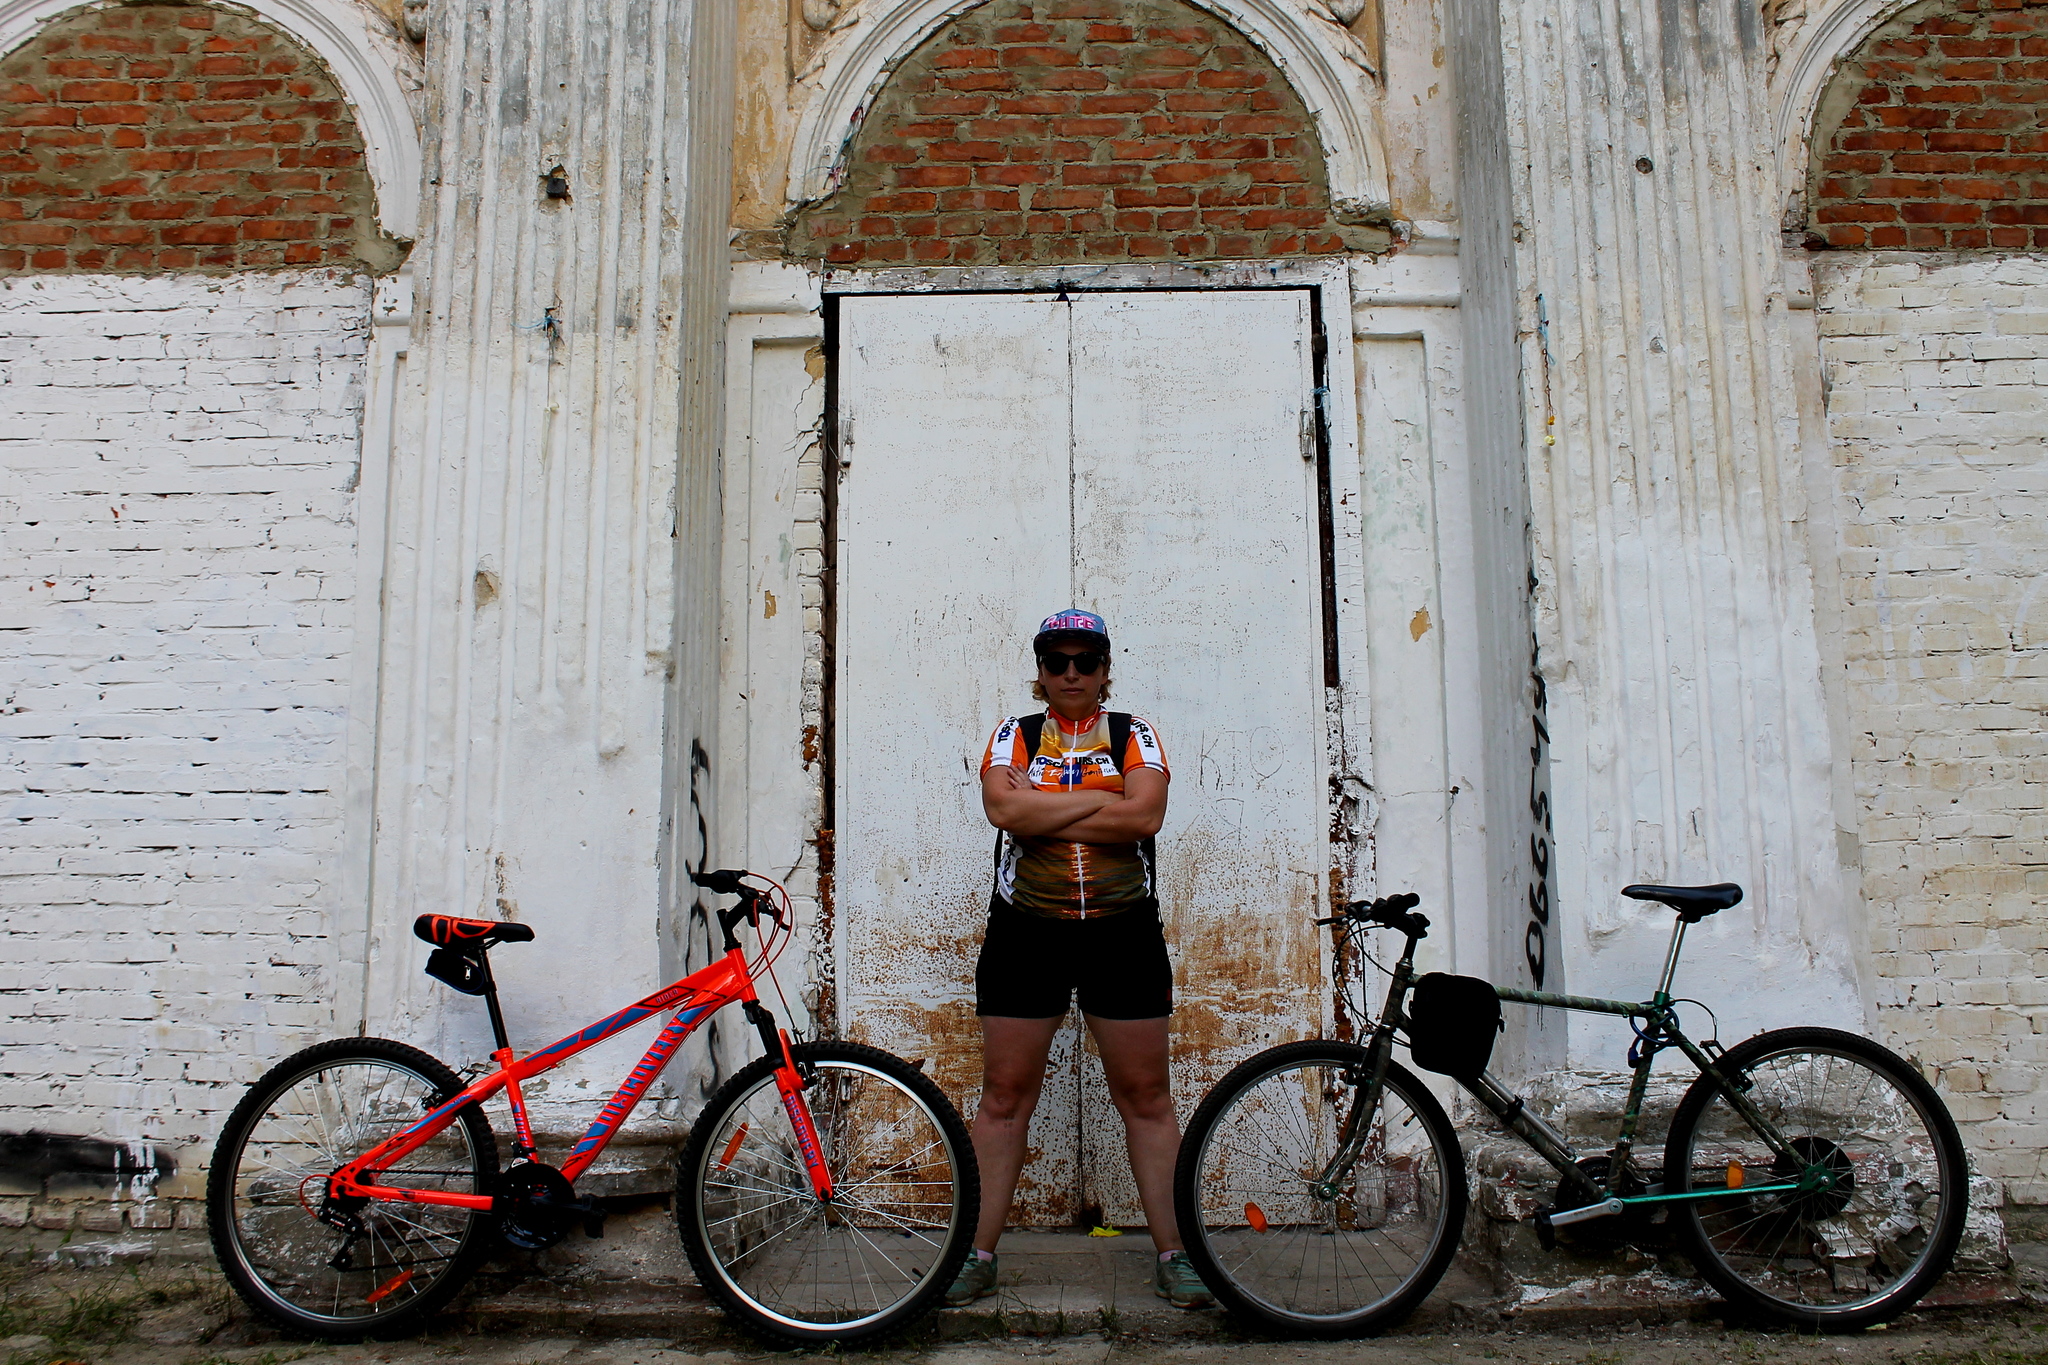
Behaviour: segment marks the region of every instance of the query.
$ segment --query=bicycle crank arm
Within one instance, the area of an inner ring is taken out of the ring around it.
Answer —
[[[1600,1202],[1575,1208],[1538,1215],[1552,1227],[1565,1226],[1620,1214],[1627,1206],[1627,1202],[1618,1197],[1611,1197]]]

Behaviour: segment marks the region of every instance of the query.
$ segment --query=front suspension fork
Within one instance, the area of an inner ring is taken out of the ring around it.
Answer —
[[[1391,1051],[1391,1029],[1377,1028],[1358,1067],[1346,1074],[1346,1079],[1356,1087],[1356,1099],[1340,1130],[1337,1151],[1311,1183],[1311,1194],[1318,1199],[1335,1200],[1340,1196],[1342,1187],[1364,1152],[1383,1089],[1385,1071]]]

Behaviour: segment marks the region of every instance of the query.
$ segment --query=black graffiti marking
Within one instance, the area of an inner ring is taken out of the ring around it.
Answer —
[[[708,820],[700,782],[710,777],[712,765],[707,751],[699,739],[692,738],[690,764],[690,805],[696,821],[699,844],[694,870],[702,874],[709,866]],[[705,1053],[708,1063],[697,1078],[698,1100],[708,1100],[725,1078],[721,1041],[720,1016],[715,1016],[704,1025]],[[717,944],[713,942],[710,916],[700,891],[690,900],[690,919],[703,926],[706,949],[705,962],[696,962],[694,935],[685,935],[685,968],[690,971],[707,964],[719,954]]]
[[[710,776],[711,760],[700,740],[692,738],[689,787],[691,809],[696,820],[699,848],[694,870],[700,874],[708,870],[709,860],[708,825],[699,779]],[[706,910],[701,901],[701,896],[692,896],[692,917],[708,923]]]
[[[76,1194],[117,1189],[139,1178],[152,1183],[176,1173],[176,1160],[162,1148],[144,1143],[139,1159],[136,1146],[107,1140],[30,1130],[25,1132],[0,1133],[0,1177],[17,1186],[31,1186],[46,1194]]]
[[[1552,900],[1549,882],[1552,858],[1552,808],[1547,786],[1547,751],[1551,740],[1547,726],[1547,691],[1540,669],[1539,644],[1531,633],[1532,731],[1529,809],[1532,822],[1530,855],[1533,878],[1528,888],[1529,922],[1525,927],[1524,954],[1535,988],[1543,988],[1548,962],[1547,929],[1551,919]]]

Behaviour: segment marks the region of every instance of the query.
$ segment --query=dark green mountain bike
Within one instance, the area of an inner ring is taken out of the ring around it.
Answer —
[[[1953,1120],[1935,1091],[1906,1061],[1869,1040],[1833,1029],[1795,1028],[1765,1032],[1727,1050],[1681,1031],[1671,990],[1687,926],[1741,901],[1739,886],[1629,886],[1623,895],[1666,904],[1678,913],[1661,981],[1649,1000],[1635,1003],[1490,986],[1472,978],[1414,974],[1414,949],[1429,927],[1412,894],[1359,903],[1324,924],[1343,924],[1346,936],[1384,928],[1406,936],[1379,1018],[1362,1045],[1317,1040],[1278,1046],[1234,1068],[1200,1104],[1185,1133],[1175,1179],[1176,1208],[1190,1258],[1225,1307],[1283,1332],[1322,1336],[1358,1335],[1399,1321],[1430,1293],[1455,1253],[1467,1205],[1465,1162],[1449,1118],[1423,1081],[1392,1057],[1396,1041],[1409,1043],[1415,1064],[1445,1072],[1561,1174],[1558,1200],[1536,1218],[1546,1244],[1557,1227],[1666,1213],[1678,1248],[1732,1305],[1812,1331],[1850,1331],[1897,1316],[1920,1298],[1949,1265],[1964,1229],[1968,1168]],[[1581,1159],[1564,1138],[1484,1069],[1503,1002],[1624,1016],[1635,1030],[1633,1080],[1615,1144],[1603,1155]],[[1639,1165],[1634,1142],[1653,1062],[1664,1051],[1680,1052],[1699,1073],[1674,1113],[1660,1168]]]

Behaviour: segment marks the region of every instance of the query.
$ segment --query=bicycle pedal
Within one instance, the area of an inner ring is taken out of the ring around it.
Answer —
[[[1554,1251],[1557,1245],[1556,1232],[1548,1211],[1540,1211],[1531,1217],[1535,1233],[1540,1246],[1545,1252]]]
[[[600,1240],[604,1238],[605,1232],[605,1215],[600,1212],[586,1216],[583,1227],[583,1231],[587,1239]]]

